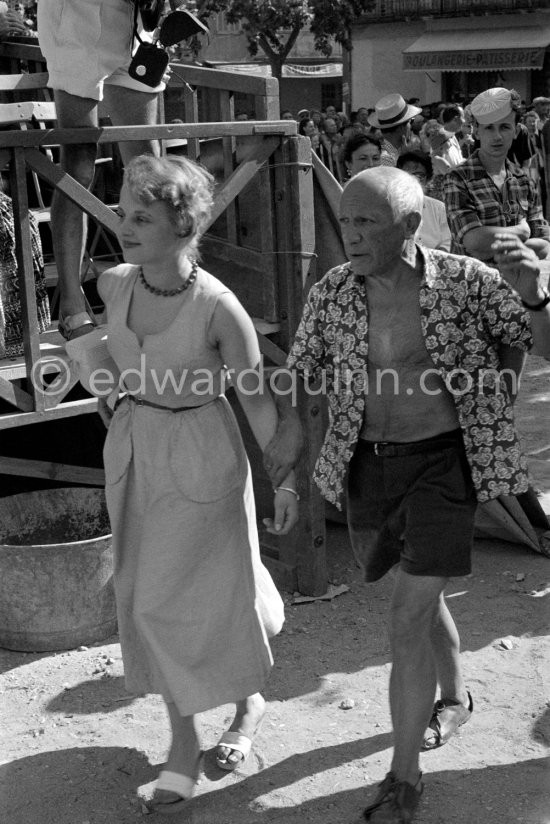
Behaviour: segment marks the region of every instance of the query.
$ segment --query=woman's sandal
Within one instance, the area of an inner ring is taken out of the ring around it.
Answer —
[[[167,770],[163,770],[156,781],[139,788],[138,794],[149,811],[167,815],[177,814],[185,808],[195,791],[196,779]],[[175,799],[167,801],[160,801],[154,797],[160,789],[174,794]],[[152,796],[148,798],[147,790],[152,791]]]
[[[250,753],[253,743],[251,739],[241,733],[232,731],[225,731],[217,745],[217,748],[224,747],[231,751],[226,758],[221,758],[216,752],[216,763],[219,768],[226,771],[233,771],[243,763]],[[228,761],[229,757],[235,752],[241,753],[241,758],[236,761]]]
[[[473,700],[469,691],[468,694],[469,704],[467,708],[459,702],[453,699],[440,699],[435,703],[430,721],[424,736],[422,751],[428,751],[441,747],[457,732],[458,728],[469,720],[473,711]]]
[[[58,323],[58,330],[65,340],[69,341],[75,338],[80,337],[92,331],[96,325],[88,313],[84,311],[76,314],[60,317]]]

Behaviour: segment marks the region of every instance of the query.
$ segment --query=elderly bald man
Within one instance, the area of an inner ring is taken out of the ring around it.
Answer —
[[[340,224],[348,262],[331,270],[311,289],[287,364],[305,379],[307,388],[323,380],[331,412],[329,428],[313,475],[324,497],[341,508],[346,498],[348,523],[354,553],[364,569],[366,581],[376,581],[393,569],[394,586],[389,618],[392,664],[389,692],[394,735],[392,766],[364,814],[370,822],[398,824],[412,821],[422,791],[419,752],[443,744],[471,715],[473,705],[459,666],[459,634],[443,597],[449,578],[469,574],[476,502],[527,489],[527,469],[514,428],[511,398],[499,372],[498,352],[502,342],[526,351],[536,345],[540,354],[550,355],[550,299],[540,284],[538,258],[513,235],[503,233],[495,238],[493,252],[501,273],[477,260],[421,247],[414,240],[422,215],[422,190],[415,178],[396,168],[380,167],[359,173],[344,187],[340,207]],[[433,705],[439,683],[440,699]]]

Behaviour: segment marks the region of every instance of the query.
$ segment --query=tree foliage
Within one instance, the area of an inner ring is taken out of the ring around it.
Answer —
[[[314,35],[315,47],[326,56],[330,56],[332,49],[331,43],[333,39],[349,49],[349,30],[353,20],[372,6],[375,0],[202,0],[199,7],[202,16],[224,11],[229,24],[240,23],[248,42],[248,48],[251,56],[256,56],[260,48],[269,59],[274,76],[280,77],[283,64],[302,30],[308,28]]]

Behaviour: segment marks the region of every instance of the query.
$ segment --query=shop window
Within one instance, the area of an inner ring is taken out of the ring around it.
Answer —
[[[334,106],[338,112],[342,109],[342,85],[340,81],[333,82],[321,83],[321,106],[324,111],[327,106]]]

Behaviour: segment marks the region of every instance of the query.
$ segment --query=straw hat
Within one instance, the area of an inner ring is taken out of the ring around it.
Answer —
[[[370,125],[383,130],[392,128],[403,123],[407,122],[422,111],[419,107],[407,104],[402,96],[396,93],[388,95],[380,99],[375,105],[375,112],[368,117],[368,121]]]

